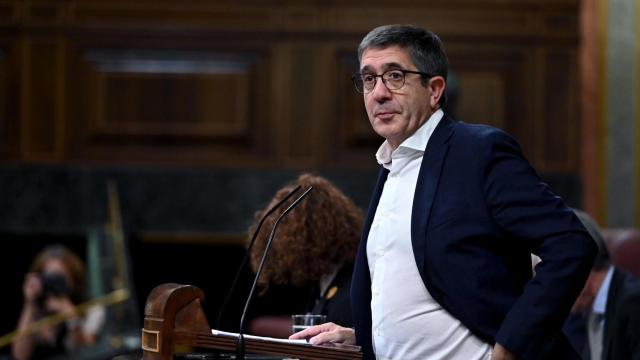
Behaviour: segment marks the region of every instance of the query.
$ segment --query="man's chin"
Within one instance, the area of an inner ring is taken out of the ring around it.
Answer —
[[[375,123],[373,127],[375,132],[382,136],[386,138],[388,134],[389,135],[393,135],[396,131],[395,127],[395,123],[392,121],[385,121],[378,119],[377,118]]]

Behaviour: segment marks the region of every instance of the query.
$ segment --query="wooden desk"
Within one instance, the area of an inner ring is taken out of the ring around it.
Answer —
[[[155,287],[148,297],[145,307],[144,326],[142,330],[142,340],[143,360],[172,360],[176,344],[197,348],[221,350],[235,352],[236,338],[220,335],[213,335],[201,305],[204,300],[204,294],[198,287],[168,283]],[[362,358],[361,352],[334,346],[316,346],[308,344],[292,344],[266,340],[246,339],[246,352],[251,353],[271,355],[279,355],[307,360],[358,360]]]

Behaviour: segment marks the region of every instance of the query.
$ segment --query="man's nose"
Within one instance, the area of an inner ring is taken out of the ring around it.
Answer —
[[[381,77],[376,83],[374,87],[371,92],[371,96],[373,96],[376,101],[380,102],[384,102],[386,101],[391,97],[391,93],[382,79]]]

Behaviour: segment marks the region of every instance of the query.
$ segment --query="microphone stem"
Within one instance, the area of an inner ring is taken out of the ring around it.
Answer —
[[[277,227],[282,218],[288,214],[302,199],[304,199],[313,188],[311,185],[303,194],[299,197],[278,217],[273,226],[270,234],[262,257],[248,297],[243,310],[240,323],[238,343],[236,350],[237,355],[235,360],[244,360],[244,348],[245,346],[243,334],[245,331],[245,319],[253,297],[259,277],[262,271],[269,249],[274,238]]]
[[[245,347],[246,349],[243,333],[241,332],[240,331],[238,339],[238,343],[236,347],[236,360],[245,360]]]
[[[269,215],[277,209],[287,200],[301,188],[301,185],[298,185],[292,190],[281,200],[270,209],[267,212],[262,218],[253,234],[251,241],[248,246],[242,261],[237,271],[227,294],[221,306],[216,323],[216,328],[220,329],[223,314],[234,291],[236,287],[241,274],[247,262],[257,237],[263,224]]]

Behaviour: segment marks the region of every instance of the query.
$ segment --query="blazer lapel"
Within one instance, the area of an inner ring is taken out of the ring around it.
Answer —
[[[384,185],[386,181],[389,171],[382,166],[380,166],[380,170],[378,176],[375,189],[370,202],[366,218],[363,227],[363,231],[361,240],[360,244],[366,244],[371,225],[374,218]]]
[[[430,213],[435,195],[439,182],[442,168],[449,146],[447,141],[454,132],[454,122],[449,117],[445,115],[436,128],[430,139],[426,147],[419,173],[414,196],[412,212],[411,227],[412,244],[414,255],[422,280],[426,283],[426,277],[424,272],[425,266],[425,250],[427,238],[427,229],[430,217]]]
[[[362,346],[363,359],[375,359],[373,351],[371,332],[371,313],[370,309],[371,293],[371,282],[366,253],[366,247],[368,236],[372,223],[381,195],[389,171],[381,166],[376,186],[370,202],[368,212],[363,227],[362,235],[359,245],[352,277],[350,298],[351,298],[352,315],[356,331],[356,337],[358,345]]]

